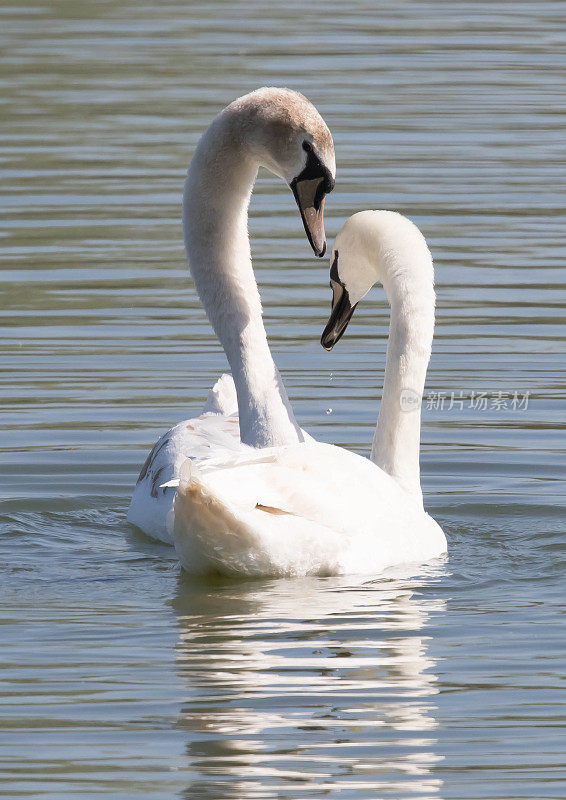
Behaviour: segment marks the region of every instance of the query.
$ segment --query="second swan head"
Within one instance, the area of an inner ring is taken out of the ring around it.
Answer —
[[[422,233],[409,219],[396,212],[367,210],[354,214],[346,221],[335,239],[331,257],[330,284],[333,293],[331,313],[321,338],[321,345],[330,351],[343,335],[359,302],[377,282],[382,284],[391,303],[405,301],[409,297],[420,297],[434,304],[432,257]]]

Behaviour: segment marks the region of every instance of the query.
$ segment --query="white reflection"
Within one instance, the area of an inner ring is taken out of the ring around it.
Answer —
[[[178,671],[188,690],[178,725],[188,731],[187,749],[194,778],[186,792],[187,798],[235,798],[276,797],[284,791],[285,797],[310,798],[346,789],[355,796],[379,796],[379,792],[408,792],[413,797],[439,797],[441,782],[432,771],[439,758],[436,752],[434,696],[437,692],[433,660],[427,652],[427,628],[431,614],[444,611],[444,602],[428,596],[425,581],[398,576],[358,585],[344,578],[235,583],[180,580],[175,606],[181,630],[177,652]]]

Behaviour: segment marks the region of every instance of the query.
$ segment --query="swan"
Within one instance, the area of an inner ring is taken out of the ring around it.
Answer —
[[[175,495],[180,466],[189,458],[199,463],[212,458],[221,463],[262,448],[289,445],[304,441],[305,435],[295,420],[283,383],[271,356],[262,319],[261,303],[252,267],[248,230],[248,207],[259,166],[264,166],[291,186],[308,239],[316,255],[323,256],[326,246],[323,216],[325,195],[334,188],[335,160],[331,133],[317,110],[302,94],[286,89],[264,87],[235,100],[214,119],[199,141],[188,170],[183,197],[183,225],[186,251],[196,289],[229,361],[232,376],[223,375],[212,389],[200,416],[180,423],[159,438],[143,465],[128,509],[127,520],[153,538],[172,545]]]
[[[355,574],[377,574],[394,565],[427,561],[443,554],[448,547],[441,527],[424,511],[419,472],[420,408],[433,337],[435,300],[432,259],[423,235],[409,219],[390,211],[363,211],[348,219],[336,238],[331,257],[330,283],[333,291],[332,312],[320,342],[329,351],[343,334],[357,304],[377,281],[383,285],[392,310],[383,395],[370,459],[303,435],[304,441],[256,449],[243,447],[236,451],[220,450],[208,458],[187,460],[180,466],[174,510],[174,545],[184,570],[195,573],[215,572],[245,576],[287,576]]]

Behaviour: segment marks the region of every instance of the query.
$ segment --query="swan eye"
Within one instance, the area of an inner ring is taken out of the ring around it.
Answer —
[[[313,152],[313,148],[310,142],[309,142],[305,140],[302,144],[302,147],[305,152],[309,153]]]

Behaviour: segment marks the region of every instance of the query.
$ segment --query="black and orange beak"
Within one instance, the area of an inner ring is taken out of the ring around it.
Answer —
[[[292,190],[300,212],[306,234],[315,254],[319,257],[324,256],[326,249],[326,238],[324,226],[324,206],[325,196],[334,189],[335,181],[329,171],[321,162],[314,152],[310,150],[305,169],[289,184]]]

